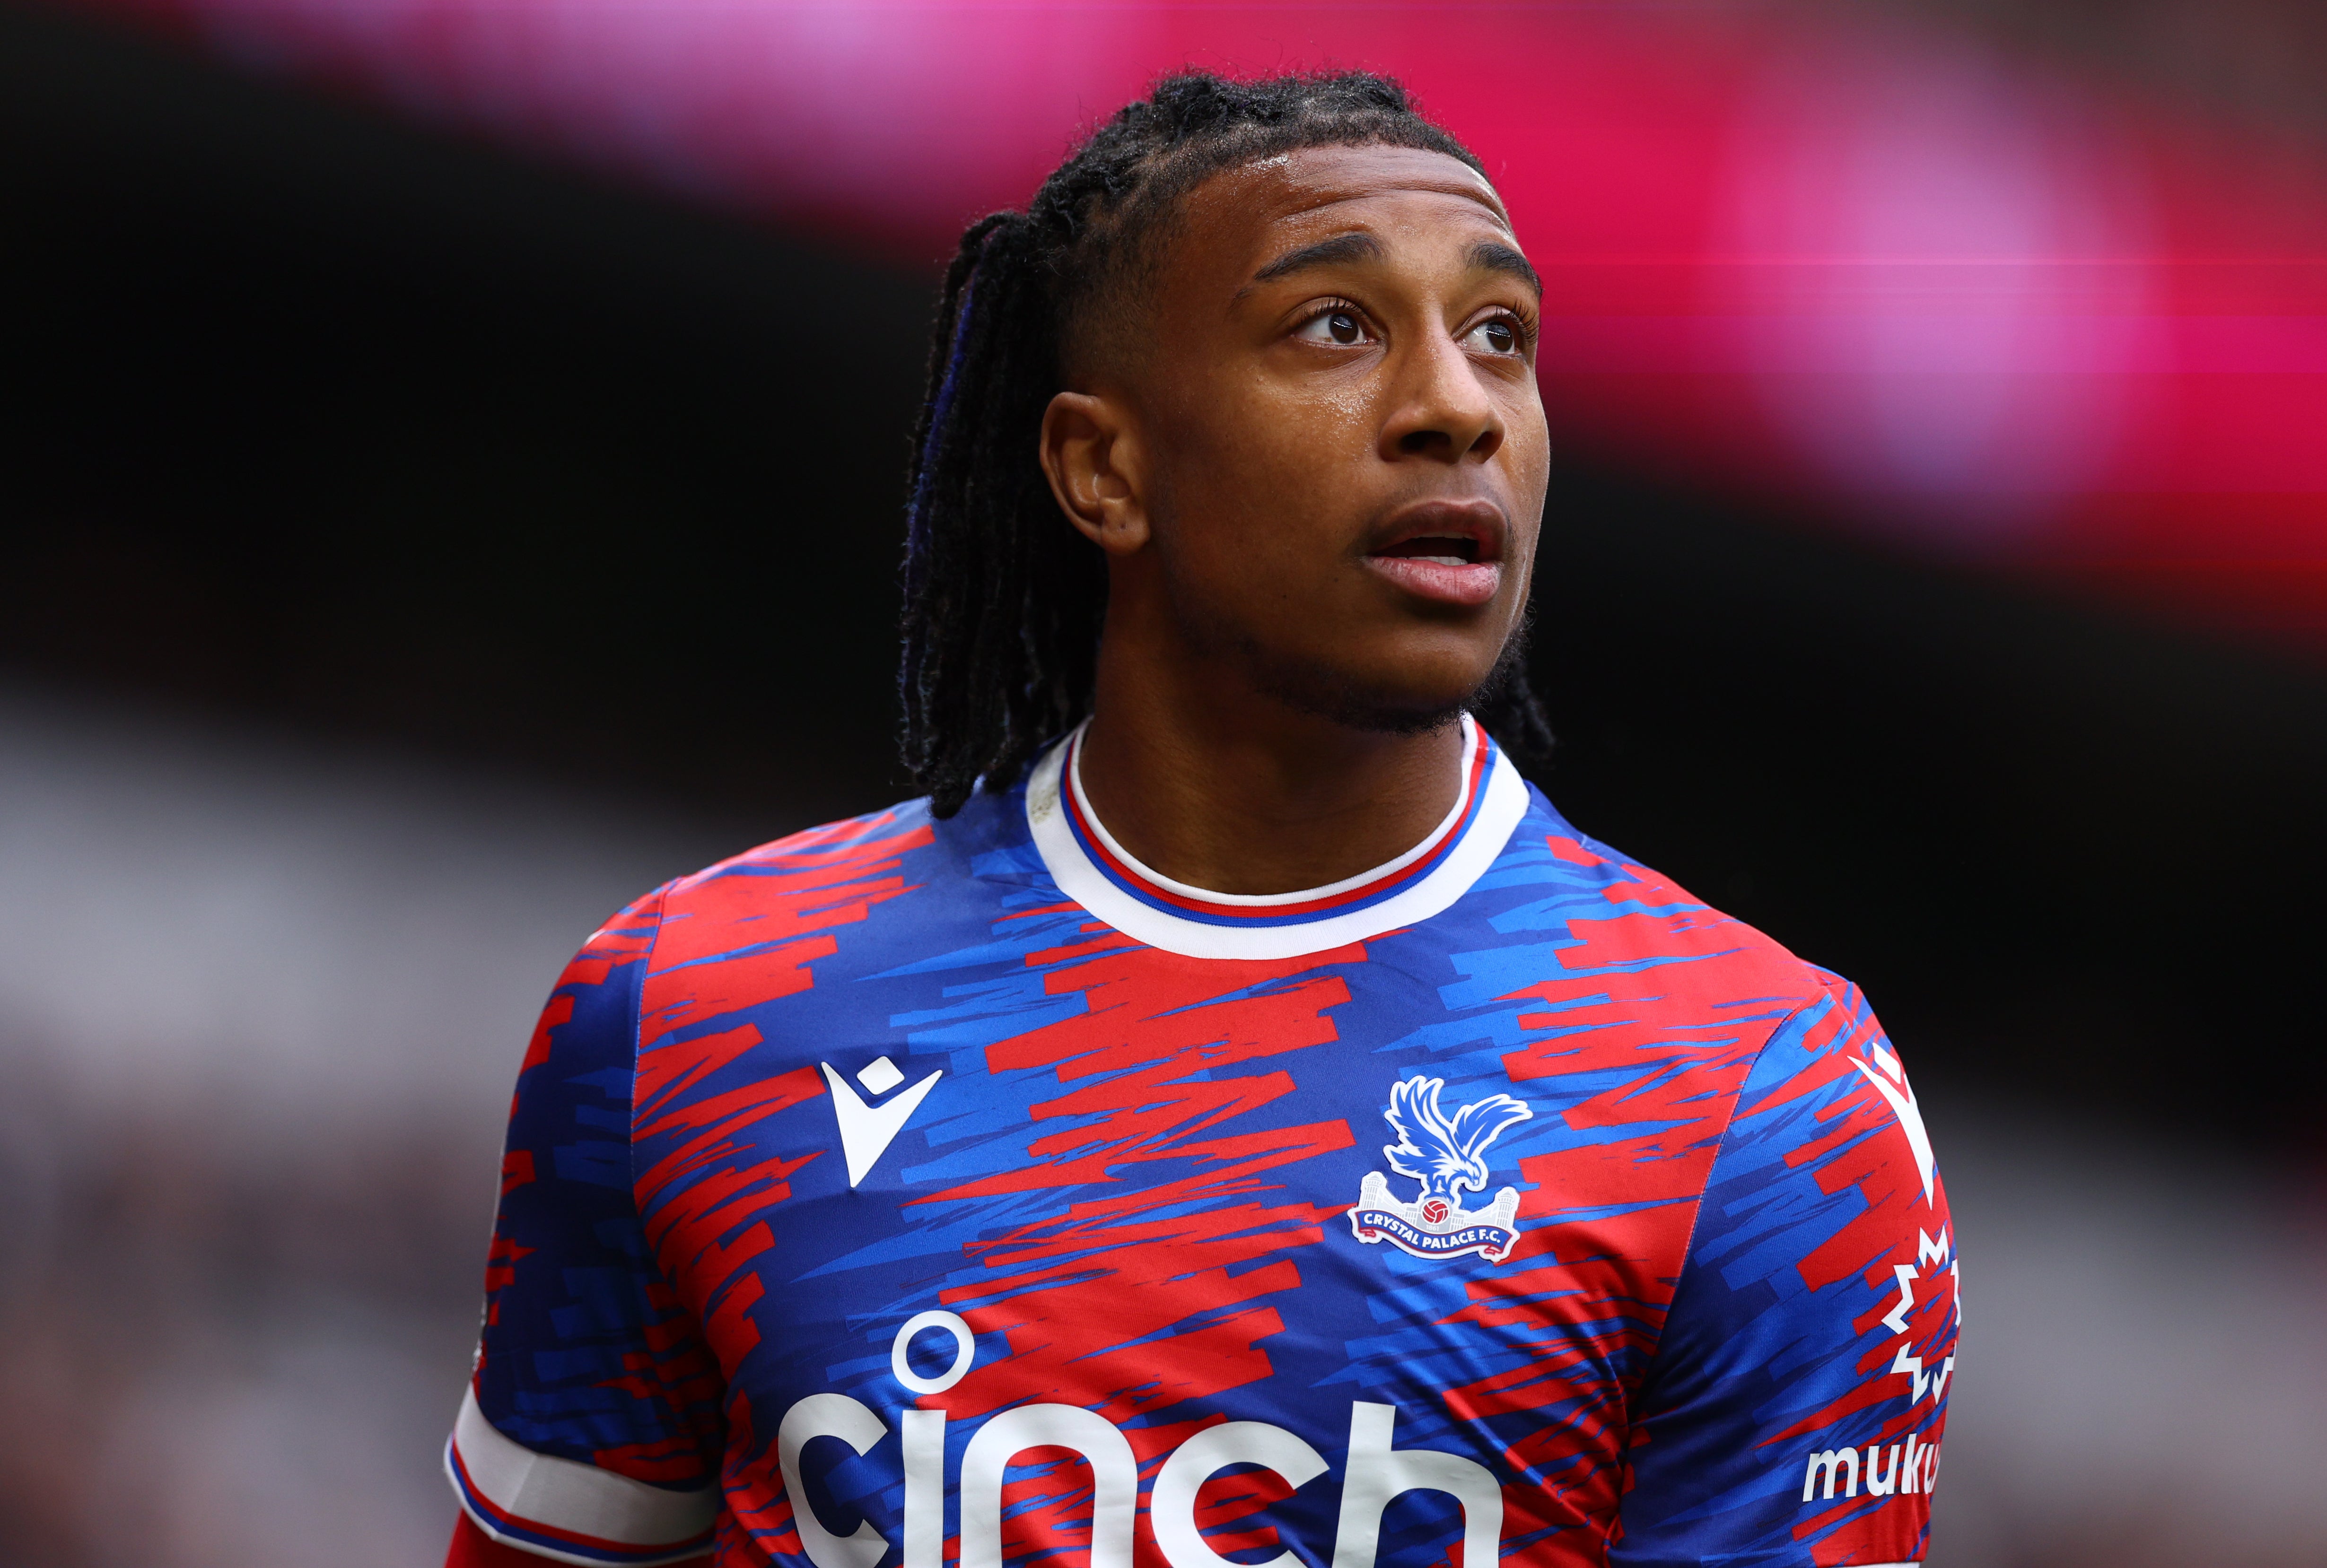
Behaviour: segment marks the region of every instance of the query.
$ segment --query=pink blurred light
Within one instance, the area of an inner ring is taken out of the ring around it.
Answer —
[[[2105,481],[2136,415],[2129,373],[2154,369],[2159,345],[2145,256],[2147,234],[2138,177],[2099,127],[1974,55],[1828,49],[1780,61],[1735,126],[1728,243],[1734,264],[1717,275],[1736,296],[1746,360],[1772,417],[1828,482],[1864,499],[1869,519],[1958,548],[1986,548],[2041,537],[2073,497]]]
[[[1681,479],[1811,502],[1839,526],[2137,594],[2184,611],[2327,641],[2327,191],[2318,150],[2224,139],[2140,105],[2102,103],[1939,37],[1888,26],[1739,20],[1691,12],[1448,5],[1237,7],[1051,4],[908,5],[527,0],[86,0],[193,34],[232,58],[367,92],[428,118],[565,153],[915,265],[941,257],[966,219],[1024,198],[1084,126],[1183,62],[1240,72],[1332,64],[1394,70],[1485,156],[1550,287],[1543,366],[1547,400],[1565,436]]]

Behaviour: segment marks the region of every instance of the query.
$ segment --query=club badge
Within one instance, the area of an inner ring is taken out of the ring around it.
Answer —
[[[1492,1262],[1501,1262],[1517,1241],[1518,1190],[1504,1186],[1489,1207],[1471,1211],[1462,1207],[1461,1193],[1483,1191],[1491,1175],[1484,1153],[1507,1126],[1533,1115],[1528,1105],[1500,1092],[1461,1107],[1449,1117],[1440,1108],[1441,1079],[1416,1078],[1395,1082],[1384,1116],[1399,1139],[1383,1151],[1393,1171],[1424,1184],[1414,1202],[1403,1202],[1392,1196],[1388,1177],[1377,1171],[1364,1176],[1357,1206],[1347,1211],[1358,1241],[1370,1245],[1385,1239],[1415,1256],[1444,1260],[1475,1253]]]

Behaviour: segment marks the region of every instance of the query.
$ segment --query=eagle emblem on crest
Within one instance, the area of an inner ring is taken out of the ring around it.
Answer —
[[[1398,1139],[1382,1150],[1393,1172],[1423,1183],[1413,1202],[1393,1197],[1387,1174],[1372,1171],[1362,1180],[1358,1204],[1347,1212],[1358,1241],[1369,1245],[1384,1240],[1416,1256],[1443,1260],[1475,1253],[1493,1263],[1503,1260],[1519,1239],[1515,1223],[1519,1194],[1514,1187],[1502,1187],[1491,1205],[1475,1210],[1463,1208],[1463,1192],[1483,1192],[1491,1177],[1485,1152],[1509,1125],[1533,1116],[1528,1105],[1501,1092],[1459,1107],[1450,1116],[1440,1106],[1444,1079],[1416,1077],[1394,1082],[1384,1117]]]

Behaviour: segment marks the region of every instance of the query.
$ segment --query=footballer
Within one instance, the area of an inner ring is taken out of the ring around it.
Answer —
[[[974,224],[946,277],[911,477],[902,686],[905,752],[926,797],[775,842],[651,891],[592,936],[554,991],[518,1074],[477,1363],[445,1455],[462,1511],[448,1562],[808,1568],[1458,1568],[1918,1563],[1924,1554],[1957,1337],[1955,1237],[1931,1148],[1900,1059],[1858,992],[1570,825],[1520,771],[1548,741],[1520,660],[1549,454],[1534,369],[1542,286],[1480,161],[1381,77],[1186,73],[1109,119],[1017,210]]]

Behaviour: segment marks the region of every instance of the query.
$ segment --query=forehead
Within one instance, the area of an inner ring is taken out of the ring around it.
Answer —
[[[1184,210],[1187,238],[1220,265],[1240,266],[1321,234],[1361,228],[1442,228],[1467,238],[1485,230],[1509,237],[1509,223],[1499,197],[1484,177],[1454,157],[1423,149],[1382,145],[1304,148],[1260,159],[1224,171],[1189,194]]]

